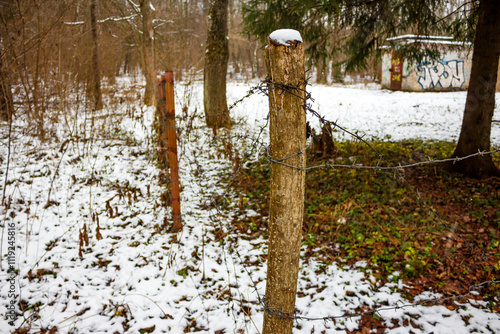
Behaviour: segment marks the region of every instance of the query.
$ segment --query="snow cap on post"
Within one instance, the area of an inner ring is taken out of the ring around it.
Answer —
[[[291,29],[278,29],[280,30],[276,30],[269,35],[269,40],[273,45],[280,46],[285,46],[289,47],[289,46],[298,44],[303,42],[302,38],[299,32],[295,30]]]

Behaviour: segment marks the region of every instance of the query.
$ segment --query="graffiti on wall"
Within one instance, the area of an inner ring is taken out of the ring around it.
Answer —
[[[464,64],[463,60],[440,61],[440,60],[435,59],[431,61],[424,62],[416,66],[418,77],[417,81],[423,89],[430,89],[439,87],[444,88],[450,88],[459,89],[465,83]]]

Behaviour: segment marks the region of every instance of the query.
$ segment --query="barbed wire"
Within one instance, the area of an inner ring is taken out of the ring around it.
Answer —
[[[273,159],[269,150],[269,146],[265,147],[267,158],[270,163],[280,164],[285,166],[303,171],[308,171],[316,169],[335,168],[368,169],[394,171],[397,179],[401,180],[423,206],[435,217],[438,222],[457,238],[462,240],[467,247],[472,251],[476,248],[466,239],[462,236],[457,234],[453,228],[443,220],[437,212],[431,208],[429,204],[421,198],[420,194],[404,177],[403,169],[431,163],[438,163],[438,160],[432,161],[424,161],[406,165],[402,165],[391,167],[386,160],[383,155],[379,152],[361,135],[340,125],[335,121],[328,120],[318,112],[312,108],[312,104],[307,101],[314,102],[312,95],[306,88],[309,86],[307,79],[303,79],[296,85],[290,85],[274,82],[271,78],[267,78],[250,89],[244,97],[233,103],[232,108],[236,107],[237,105],[257,92],[268,96],[270,86],[292,95],[302,100],[302,108],[307,115],[308,111],[314,117],[318,118],[321,124],[333,126],[332,130],[337,129],[349,135],[355,139],[369,147],[379,158],[379,163],[375,166],[352,165],[332,164],[325,164],[317,166],[312,166],[304,168],[288,164],[283,161],[304,153],[307,151],[307,147],[287,157],[277,159]],[[479,152],[466,157],[459,157],[447,159],[439,160],[440,164],[446,161],[454,163],[458,161],[470,158],[474,156],[494,153],[500,151],[498,150],[487,152]],[[380,166],[380,162],[385,162],[386,166]],[[260,130],[262,134],[263,126]]]
[[[307,115],[308,111],[312,116],[318,118],[321,124],[326,125],[328,124],[333,126],[332,131],[338,129],[366,145],[383,160],[383,155],[378,152],[365,138],[365,134],[361,135],[340,125],[336,121],[328,120],[318,112],[312,108],[312,104],[308,101],[314,102],[311,92],[307,91],[307,86],[310,86],[306,78],[300,80],[300,82],[296,85],[292,85],[274,82],[271,78],[267,78],[262,82],[267,85],[272,85],[274,88],[290,94],[302,100],[303,100],[302,108]]]
[[[318,118],[322,125],[331,125],[331,131],[338,129],[370,148],[377,155],[379,160],[376,166],[371,166],[351,164],[326,164],[310,166],[305,168],[291,165],[284,162],[286,160],[301,154],[305,153],[312,142],[305,148],[287,157],[277,159],[273,159],[270,151],[270,146],[262,143],[255,142],[252,146],[252,152],[256,150],[257,143],[263,146],[269,163],[274,163],[306,172],[319,169],[330,169],[341,168],[366,170],[393,171],[395,180],[402,182],[405,186],[414,195],[417,200],[437,221],[442,226],[457,239],[461,240],[470,251],[475,251],[476,247],[461,235],[456,232],[454,228],[443,219],[437,211],[432,208],[430,204],[425,201],[416,187],[412,186],[405,177],[404,170],[430,164],[450,163],[454,164],[458,162],[478,156],[489,155],[500,152],[500,148],[489,151],[482,151],[463,157],[458,157],[436,160],[430,160],[395,166],[390,166],[384,156],[365,139],[366,134],[359,134],[359,132],[350,130],[334,121],[329,120],[314,109],[309,101],[314,102],[311,92],[307,91],[307,87],[310,86],[307,79],[301,79],[299,83],[295,85],[291,85],[275,82],[268,77],[256,85],[250,88],[245,96],[235,102],[231,106],[231,110],[246,99],[257,93],[269,96],[269,87],[271,86],[284,92],[292,95],[302,100],[302,107],[305,113],[309,113],[314,117]],[[266,124],[260,128],[259,138],[269,121],[269,115],[268,113]],[[245,157],[250,157],[245,153]],[[383,162],[385,166],[380,165]],[[249,166],[246,163],[244,167]]]
[[[252,96],[258,94],[262,94],[266,96],[268,96],[268,87],[266,81],[261,81],[256,85],[252,87],[248,90],[246,95],[235,101],[228,107],[228,112],[229,112],[236,107],[241,103]]]
[[[405,186],[412,192],[417,199],[436,219],[444,227],[453,235],[457,238],[462,240],[469,249],[473,251],[477,248],[461,235],[456,233],[454,228],[444,221],[441,217],[421,196],[419,191],[409,183],[404,174],[405,169],[418,167],[423,165],[449,163],[454,164],[458,162],[478,156],[482,156],[489,155],[500,152],[500,148],[488,151],[482,151],[462,157],[455,157],[444,159],[435,160],[431,159],[430,160],[395,166],[390,166],[385,157],[364,138],[364,134],[360,134],[356,131],[351,131],[334,121],[329,120],[318,112],[314,110],[310,102],[314,102],[311,92],[307,91],[307,87],[309,86],[308,79],[301,79],[299,83],[295,85],[291,85],[275,82],[268,77],[256,86],[251,88],[244,99],[249,97],[252,92],[258,92],[268,96],[270,86],[283,92],[288,93],[302,100],[302,107],[305,113],[309,113],[314,117],[318,119],[322,125],[328,125],[332,126],[331,131],[338,129],[370,148],[378,157],[379,161],[376,166],[371,166],[351,164],[326,164],[310,166],[305,168],[291,165],[283,162],[298,155],[305,153],[312,142],[307,146],[299,151],[286,157],[278,159],[273,159],[269,151],[269,146],[265,147],[268,162],[282,165],[302,171],[309,171],[328,168],[332,169],[339,168],[360,169],[390,171],[394,171],[396,179],[402,181]],[[385,166],[380,165],[382,161]],[[238,103],[243,100],[241,98]]]
[[[489,151],[479,151],[476,153],[468,155],[464,157],[459,157],[436,160],[421,161],[409,164],[394,166],[383,166],[377,165],[377,166],[346,164],[348,165],[340,164],[328,164],[316,165],[303,168],[283,163],[283,161],[291,158],[300,154],[310,146],[298,152],[287,157],[276,160],[269,157],[267,158],[270,162],[279,164],[295,169],[302,171],[308,171],[318,169],[330,168],[333,169],[337,168],[358,169],[381,170],[403,170],[409,168],[413,168],[421,166],[430,164],[449,163],[454,163],[478,156],[491,155],[489,154],[499,153],[500,149],[497,149]]]
[[[447,301],[454,300],[466,300],[470,297],[479,294],[477,290],[486,285],[495,285],[500,284],[500,281],[487,281],[469,286],[467,293],[455,296],[438,298],[434,298],[422,299],[417,302],[412,303],[408,303],[392,306],[387,306],[376,308],[371,310],[347,313],[342,315],[332,315],[320,317],[310,317],[294,315],[289,314],[272,306],[269,306],[264,297],[261,301],[261,304],[265,313],[271,314],[280,318],[296,320],[321,321],[329,321],[337,319],[345,319],[363,316],[364,315],[369,315],[376,314],[382,311],[398,310],[411,307],[425,306],[425,304],[441,304]]]
[[[292,94],[304,100],[303,109],[319,119],[323,125],[329,124],[368,146],[380,158],[376,166],[369,166],[353,164],[339,164],[329,163],[302,168],[288,164],[285,161],[298,155],[305,154],[312,142],[304,148],[289,156],[274,160],[269,152],[270,148],[261,138],[269,122],[269,114],[267,115],[265,124],[259,127],[257,136],[230,134],[226,136],[220,135],[214,135],[213,140],[220,139],[230,139],[237,138],[251,141],[250,149],[244,152],[243,155],[247,160],[259,147],[263,148],[269,162],[279,164],[306,172],[321,169],[345,168],[387,171],[395,171],[395,179],[403,182],[411,191],[422,205],[435,217],[438,222],[457,238],[462,239],[469,249],[474,250],[474,246],[462,236],[456,233],[422,197],[416,188],[411,185],[405,177],[403,170],[432,164],[453,163],[479,156],[488,155],[500,152],[500,148],[489,151],[481,151],[467,156],[444,159],[422,161],[394,166],[390,166],[384,156],[379,152],[361,135],[355,131],[351,131],[341,126],[336,122],[328,120],[313,109],[309,101],[314,101],[310,93],[300,87],[309,85],[306,80],[297,86],[280,85],[267,79],[250,89],[247,94],[233,103],[228,110],[232,110],[246,99],[256,94],[269,95],[269,86],[270,82],[277,88]],[[451,300],[467,300],[479,294],[481,289],[486,286],[499,285],[500,281],[487,281],[469,286],[467,293],[446,297],[422,299],[412,303],[403,303],[393,306],[384,306],[369,310],[347,313],[340,315],[331,315],[320,317],[310,317],[293,314],[288,314],[268,303],[265,298],[260,295],[257,284],[247,266],[243,264],[243,269],[251,281],[257,297],[257,302],[264,312],[278,317],[295,320],[318,321],[333,321],[337,319],[345,319],[374,314],[384,311],[397,310],[413,307],[424,306],[428,304],[441,304]],[[216,213],[210,215],[210,219],[222,229],[223,225],[220,219],[224,216],[220,206],[220,197],[230,196],[230,188],[237,180],[240,170],[233,174],[231,178],[223,188],[223,193],[209,195],[209,200]],[[197,170],[201,172],[198,178],[204,178],[202,165],[194,155],[192,163],[197,166]],[[246,263],[236,247],[234,251],[242,264]],[[228,266],[224,244],[222,244],[226,267]],[[253,303],[240,298],[239,304]],[[230,297],[233,302],[238,300]],[[227,238],[230,232],[222,238]],[[301,97],[304,92],[306,97]],[[236,236],[236,242],[240,238]],[[226,269],[229,276],[229,268]],[[242,164],[243,168],[248,165]]]
[[[313,116],[319,119],[320,123],[324,125],[330,124],[334,127],[332,131],[336,128],[368,146],[382,160],[386,160],[380,152],[379,152],[364,138],[365,136],[339,125],[337,121],[328,120],[327,118],[312,108],[312,104],[307,101],[315,102],[311,92],[307,91],[304,87],[310,86],[307,79],[303,79],[298,85],[288,85],[274,82],[269,78],[267,78],[248,90],[246,95],[232,103],[228,110],[232,110],[248,98],[256,94],[269,95],[269,84],[274,85],[275,89],[279,89],[303,100],[303,108],[306,113],[308,112]],[[305,152],[310,147],[311,143],[307,147],[287,157],[279,159],[274,159],[268,156],[268,160],[272,163],[276,163],[303,171],[326,168],[341,168],[362,169],[385,170],[399,170],[417,167],[428,164],[449,163],[454,163],[478,156],[490,155],[495,153],[499,153],[500,149],[496,149],[488,151],[482,151],[462,157],[458,157],[436,160],[430,159],[430,160],[395,166],[380,166],[378,163],[376,166],[333,164],[326,164],[310,166],[304,168],[290,165],[282,162]],[[269,121],[269,113],[266,118],[266,123],[260,127],[260,132],[256,139],[259,139],[264,130],[267,126]],[[298,93],[296,92],[304,93],[305,97]],[[255,150],[255,145],[252,145],[252,149]],[[262,142],[260,146],[265,146]],[[268,146],[264,148],[268,151]],[[249,155],[245,154],[246,158]]]
[[[500,281],[487,281],[469,286],[468,292],[463,294],[449,297],[432,298],[422,299],[417,302],[411,303],[405,303],[393,306],[385,306],[366,311],[354,312],[347,313],[340,315],[331,315],[319,317],[309,317],[297,315],[291,315],[275,307],[269,305],[264,297],[261,296],[251,274],[246,266],[242,267],[251,280],[254,290],[257,295],[257,300],[263,311],[264,312],[281,318],[295,320],[320,321],[332,321],[336,319],[348,319],[365,315],[369,315],[376,314],[382,311],[398,310],[411,307],[424,306],[427,304],[432,304],[437,305],[452,300],[465,300],[472,296],[476,296],[481,292],[479,291],[483,286],[487,286],[500,284]],[[236,249],[236,253],[242,263],[244,263],[240,253]],[[294,312],[297,313],[298,309]]]
[[[283,165],[287,167],[303,171],[308,171],[317,169],[332,168],[368,169],[377,170],[394,171],[395,180],[400,180],[414,195],[420,204],[426,208],[437,221],[456,238],[461,239],[470,250],[474,251],[475,247],[464,237],[456,233],[454,229],[447,223],[440,216],[421,196],[418,190],[408,182],[404,174],[404,169],[435,163],[454,163],[477,156],[481,156],[500,152],[500,148],[486,152],[479,152],[463,157],[456,157],[447,159],[423,161],[405,165],[391,166],[382,154],[367,141],[364,134],[360,135],[358,132],[352,131],[338,124],[338,122],[329,120],[314,109],[309,101],[314,102],[311,92],[307,91],[309,84],[307,79],[301,79],[298,84],[292,85],[274,82],[271,78],[267,78],[260,83],[260,85],[272,86],[276,89],[294,96],[303,101],[302,106],[305,113],[309,113],[314,117],[318,119],[322,125],[329,125],[333,127],[331,131],[337,129],[349,135],[356,140],[362,143],[372,150],[378,156],[379,160],[376,166],[329,164],[325,164],[317,166],[312,166],[303,168],[285,163],[283,161],[306,152],[307,147],[287,157],[278,159],[273,159],[268,149],[266,150],[268,162]],[[269,95],[269,89],[258,88],[258,91]],[[386,166],[379,165],[382,161]]]

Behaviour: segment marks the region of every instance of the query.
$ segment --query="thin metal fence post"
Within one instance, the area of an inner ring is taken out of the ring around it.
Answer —
[[[172,206],[173,223],[172,232],[177,232],[182,229],[180,203],[180,190],[178,168],[177,145],[177,139],[175,119],[174,83],[174,78],[173,71],[165,71],[165,84],[166,116],[165,131],[168,141],[167,152],[170,169],[171,184]]]
[[[166,111],[165,88],[165,81],[166,83],[165,75],[161,75],[161,77],[158,81],[158,107],[157,111],[158,115],[158,135],[159,139],[158,142],[160,150],[159,159],[161,166],[167,171],[169,167],[167,149],[168,151],[168,140],[166,130]]]

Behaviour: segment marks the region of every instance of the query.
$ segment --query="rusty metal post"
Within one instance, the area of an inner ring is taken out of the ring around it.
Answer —
[[[171,187],[172,202],[173,224],[172,232],[177,232],[182,229],[180,205],[180,190],[178,170],[177,143],[175,116],[174,85],[174,78],[173,71],[165,71],[165,82],[166,116],[165,131],[168,141],[168,145],[167,154],[170,167]]]
[[[165,87],[165,81],[166,83],[165,75],[161,75],[161,77],[158,81],[158,111],[157,109],[158,117],[158,133],[159,141],[158,141],[161,152],[159,156],[159,160],[162,167],[166,170],[169,168],[168,157],[167,151],[168,147],[167,145],[168,141],[166,130],[166,110]]]

